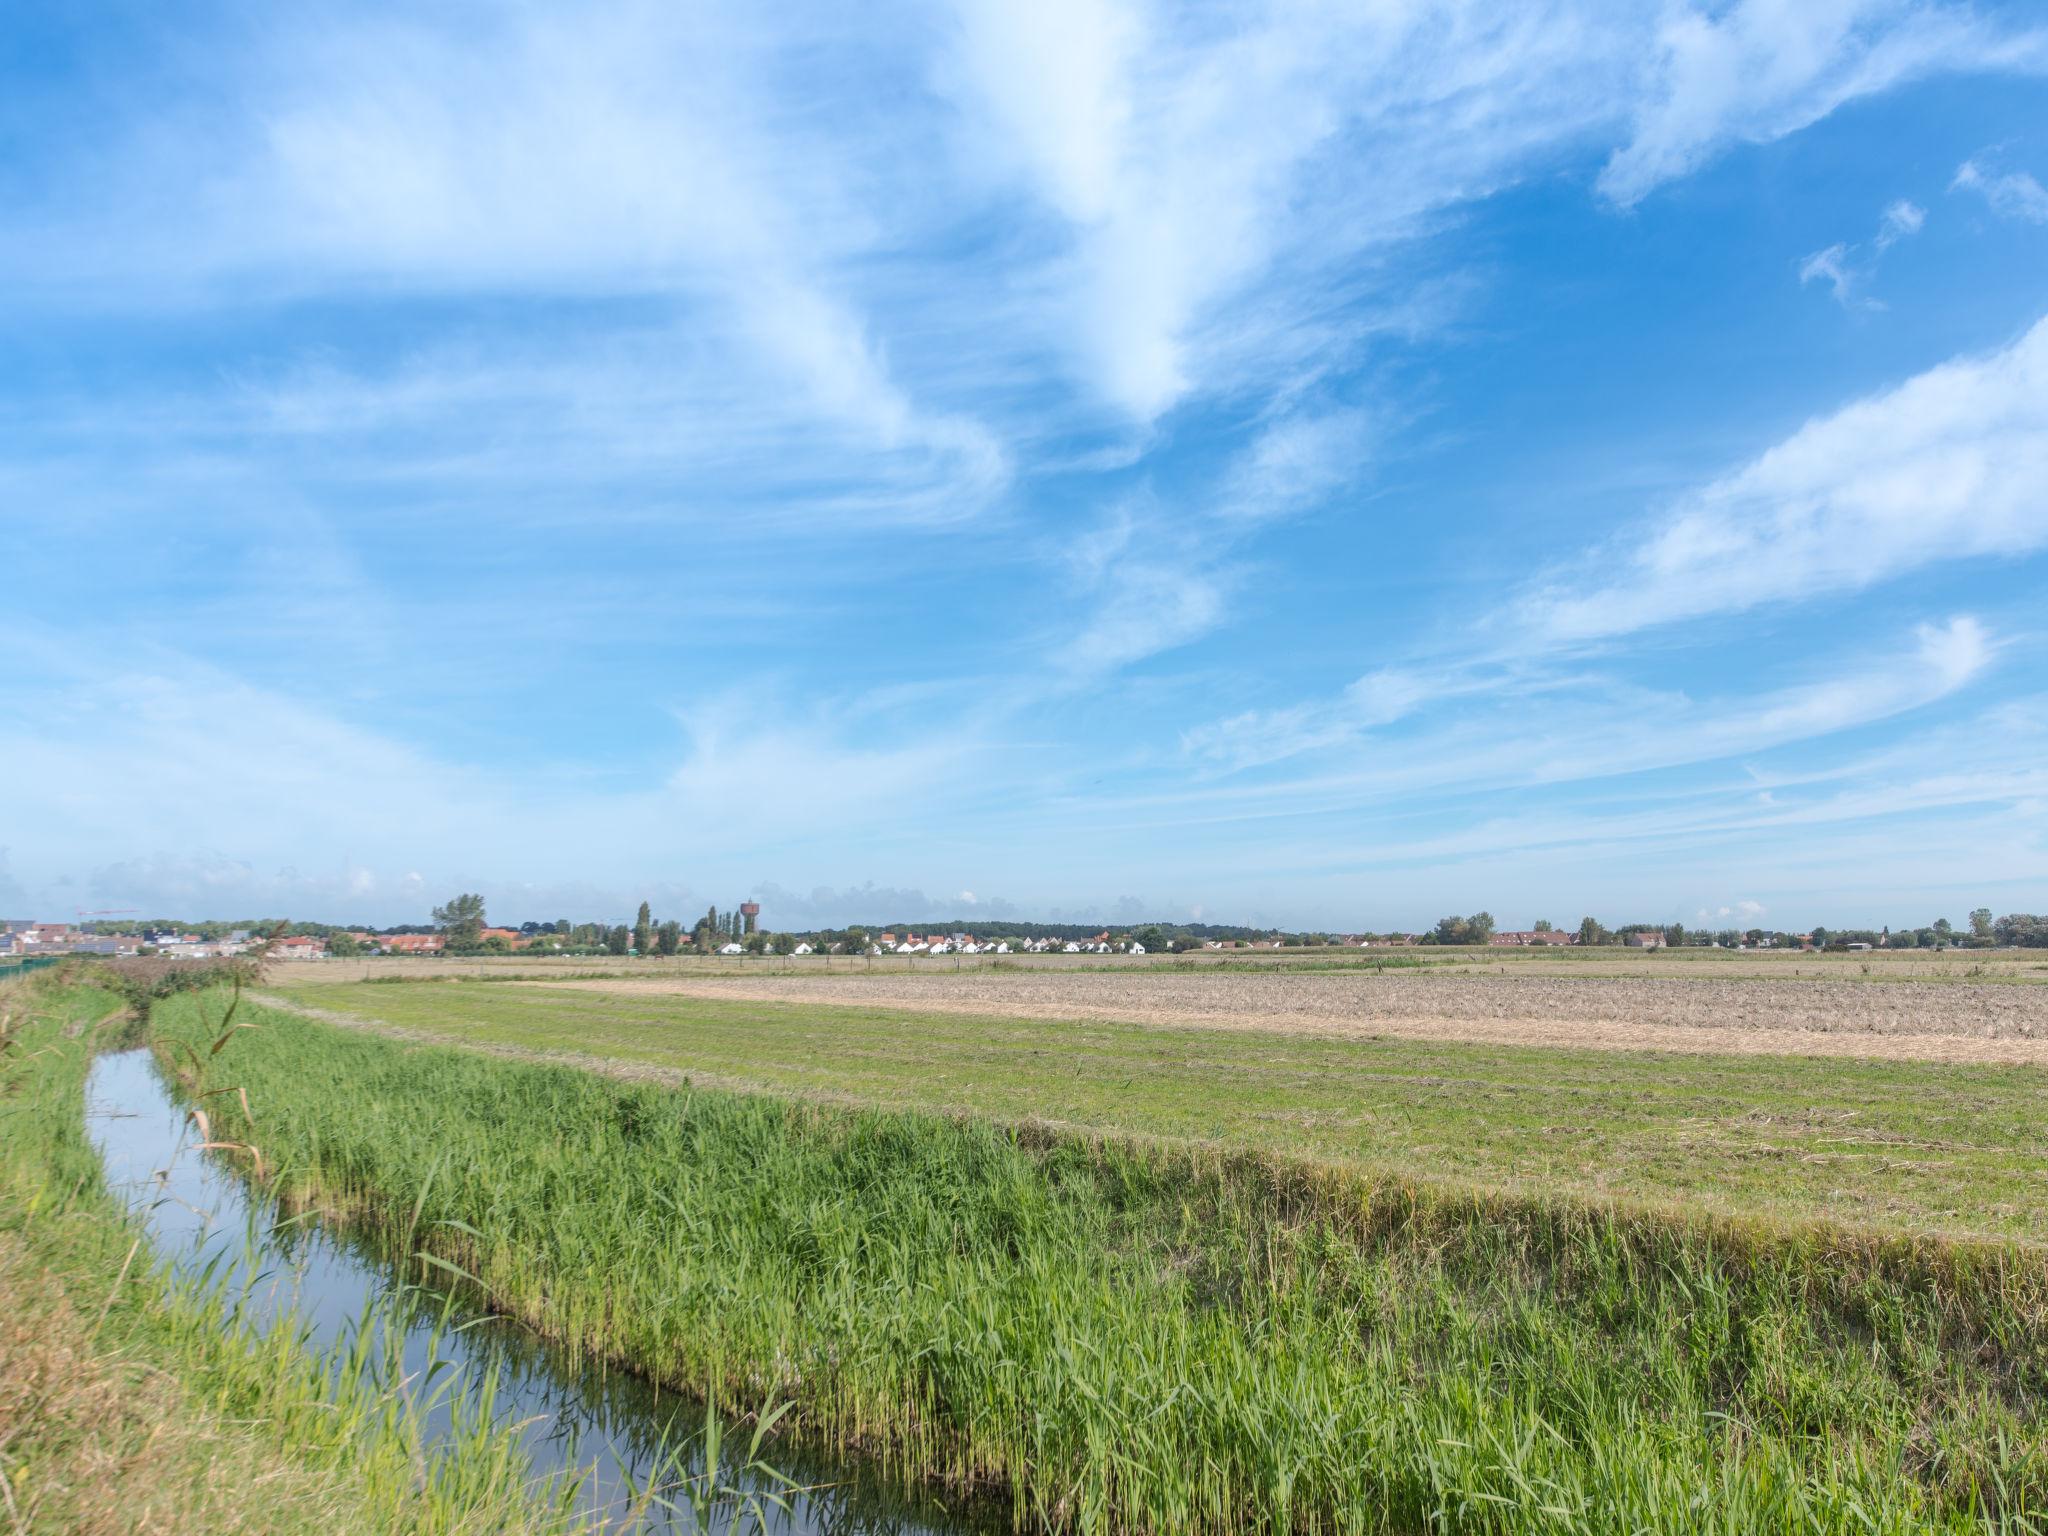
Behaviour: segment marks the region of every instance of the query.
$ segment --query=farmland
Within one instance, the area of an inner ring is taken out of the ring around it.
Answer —
[[[1007,1123],[1033,1119],[1103,1133],[1189,1139],[1414,1177],[1455,1177],[1498,1189],[1543,1190],[1749,1214],[1811,1216],[1890,1227],[2048,1238],[2048,1141],[2048,1070],[1957,1062],[1571,1049],[1447,1038],[1365,1037],[1356,1029],[1167,1026],[1127,1019],[1017,1016],[1029,1005],[1081,1011],[1072,994],[1145,997],[1153,1020],[1188,988],[1179,976],[938,977],[821,982],[539,986],[451,982],[287,988],[294,1004],[430,1038],[545,1055],[565,1053],[618,1070],[816,1099],[962,1113]],[[1412,986],[1406,978],[1253,978],[1276,998],[1338,986]],[[947,1000],[985,999],[993,989],[1012,997],[1013,1017],[945,1010]],[[1197,991],[1210,984],[1243,1005],[1245,979],[1197,977]],[[759,991],[825,993],[832,1001],[759,1000]],[[2024,998],[2038,1017],[2048,992],[1994,992]]]
[[[2048,992],[2025,977],[1678,974],[1645,956],[1619,977],[1523,966],[1261,971],[1173,966],[843,973],[620,967],[603,974],[496,967],[337,982],[337,967],[298,967],[270,979],[224,1055],[209,1055],[220,1000],[186,992],[156,1002],[148,1023],[223,1139],[260,1144],[268,1186],[389,1253],[415,1246],[468,1275],[493,1308],[575,1354],[741,1413],[784,1402],[793,1443],[854,1455],[1026,1531],[2031,1531],[2048,1515],[2048,1068],[2032,1063]],[[106,1005],[50,985],[44,1012],[77,1018]],[[64,1140],[55,1092],[41,1094],[43,1134]]]
[[[1036,1020],[435,981],[290,990],[290,1002],[335,1018],[262,1010],[232,1072],[257,1105],[269,1151],[308,1198],[385,1230],[423,1233],[515,1317],[677,1387],[739,1403],[787,1393],[802,1433],[868,1449],[912,1474],[1005,1500],[1020,1523],[1100,1530],[1899,1530],[1994,1528],[2048,1499],[2038,1414],[2048,1383],[2038,1133],[2047,1081],[2034,1069],[1543,1049]],[[649,1080],[432,1045],[423,1036],[522,1053],[567,1050]],[[165,1025],[191,1039],[190,1000],[176,1000]]]

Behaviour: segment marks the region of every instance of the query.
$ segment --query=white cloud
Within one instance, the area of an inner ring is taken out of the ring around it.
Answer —
[[[1258,521],[1307,511],[1364,474],[1372,447],[1371,421],[1365,412],[1351,407],[1320,411],[1299,411],[1272,422],[1255,439],[1226,475],[1219,499],[1220,516]]]
[[[1799,278],[1802,285],[1816,280],[1827,281],[1837,302],[1846,306],[1850,303],[1853,285],[1852,277],[1846,267],[1847,247],[1840,242],[1806,258],[1800,267]]]
[[[1896,243],[1918,233],[1925,223],[1925,210],[1903,198],[1888,205],[1880,215],[1878,229],[1868,245],[1869,257],[1859,260],[1855,253],[1866,247],[1839,242],[1807,257],[1799,268],[1799,279],[1802,285],[1818,280],[1827,282],[1835,300],[1845,308],[1880,310],[1886,307],[1878,300],[1859,296],[1858,291],[1874,273],[1880,258]]]
[[[2002,216],[2034,223],[2048,223],[2048,191],[2029,172],[2017,171],[2002,173],[1986,169],[1978,160],[1973,159],[1962,163],[1951,182],[1951,191],[1968,190],[1981,194],[1993,210]]]
[[[9,653],[33,661],[34,677],[0,703],[0,801],[36,804],[39,816],[12,836],[23,885],[47,893],[56,878],[100,869],[99,884],[188,910],[338,909],[408,916],[420,891],[474,880],[551,891],[588,878],[629,882],[686,867],[694,881],[733,882],[771,858],[812,857],[826,835],[841,849],[894,842],[932,816],[971,818],[1042,766],[1028,749],[994,750],[986,722],[969,713],[922,730],[885,730],[826,705],[791,704],[762,689],[692,701],[677,717],[679,735],[665,768],[641,774],[551,770],[545,765],[453,762],[352,722],[303,697],[257,686],[192,657],[166,651],[139,656],[12,631]]]
[[[1909,200],[1900,199],[1887,206],[1880,218],[1880,226],[1874,242],[1877,250],[1882,252],[1900,240],[1918,234],[1925,224],[1926,211]]]
[[[1801,742],[1919,709],[1965,688],[1991,666],[1997,646],[1978,620],[1963,614],[1944,624],[1917,627],[1910,650],[1844,660],[1821,680],[1699,703],[1683,694],[1638,687],[1592,672],[1560,672],[1537,665],[1475,662],[1422,669],[1381,669],[1360,678],[1334,699],[1232,716],[1183,733],[1183,750],[1234,775],[1300,756],[1337,764],[1362,760],[1372,766],[1283,784],[1262,778],[1244,791],[1283,804],[1291,795],[1376,790],[1390,794],[1422,788],[1570,782],[1720,760]]]
[[[1706,614],[1738,612],[1766,603],[1864,587],[1928,563],[1978,556],[2019,554],[2048,544],[2048,318],[2011,345],[1987,356],[1950,361],[1885,392],[1810,423],[1748,464],[1707,485],[1599,553],[1578,580],[1552,580],[1520,604],[1520,618],[1543,642],[1556,643],[1616,635]]]
[[[967,158],[995,177],[1028,185],[1065,241],[1053,256],[1048,307],[1068,328],[1081,369],[1102,398],[1145,421],[1216,385],[1210,370],[1227,358],[1234,388],[1254,374],[1300,366],[1302,353],[1354,347],[1371,317],[1333,321],[1332,289],[1359,293],[1360,257],[1418,235],[1448,208],[1490,192],[1630,121],[1631,141],[1611,158],[1600,185],[1612,199],[1630,203],[1734,141],[1763,142],[1800,129],[1845,101],[1936,70],[2044,68],[2048,58],[2041,35],[2006,32],[1960,8],[1885,0],[1752,0],[1715,15],[1680,6],[1660,25],[1649,11],[1561,0],[1514,9],[1463,2],[1379,9],[1230,7],[1195,18],[1112,0],[1015,7],[961,0],[956,44],[939,76],[975,136]]]
[[[1633,110],[1633,139],[1610,159],[1600,178],[1601,191],[1620,204],[1635,203],[1660,183],[1694,170],[1728,142],[1765,143],[1816,122],[1847,101],[1946,70],[2048,68],[2048,32],[2002,28],[1962,6],[1914,3],[1910,0],[1740,0],[1714,14],[1687,4],[1667,9],[1656,39],[1656,83]]]
[[[1056,654],[1062,671],[1080,677],[1101,675],[1187,643],[1214,629],[1224,614],[1224,584],[1216,574],[1167,550],[1148,549],[1111,534],[1108,547],[1089,561],[1090,571],[1081,588],[1087,612],[1080,626]]]

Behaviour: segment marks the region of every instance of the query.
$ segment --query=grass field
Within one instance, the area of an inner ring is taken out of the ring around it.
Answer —
[[[1188,1138],[1406,1178],[1463,1181],[1490,1189],[1614,1198],[1662,1207],[1781,1219],[1819,1218],[1871,1230],[2048,1239],[2048,1070],[1914,1062],[1581,1051],[1151,1027],[1102,1021],[1005,1020],[877,1007],[805,1005],[442,982],[415,985],[291,986],[292,1001],[462,1043],[546,1053],[571,1052],[694,1077],[699,1082],[907,1108],[963,1112],[1003,1123],[1035,1119],[1112,1134]]]
[[[1051,1131],[1004,1129],[1009,1078],[1049,1092],[1064,1072],[1191,1129],[1212,1115],[1285,1140],[1313,1133],[1289,1105],[1352,1055],[1220,1058],[1207,1089],[1149,1053],[1189,1036],[1107,1036],[1079,1057],[1038,1028],[977,1059],[931,1020],[768,1017],[749,1010],[658,1025],[672,1053],[755,1063],[788,1085],[953,1103],[979,1084],[983,1114],[960,1119],[624,1081],[346,1030],[273,1009],[209,1083],[247,1089],[278,1177],[395,1239],[416,1231],[489,1289],[498,1306],[563,1339],[661,1380],[742,1403],[787,1396],[808,1433],[878,1450],[907,1471],[1002,1493],[1023,1523],[1093,1531],[1813,1532],[2038,1531],[2048,1521],[2048,1286],[2038,1249],[1614,1209],[1531,1188],[1519,1196],[1378,1176],[1362,1170]],[[1421,1095],[1438,1163],[1489,1134],[1493,1109],[1538,1090],[1541,1060],[1500,1066],[1497,1080],[1457,1053],[1379,1058],[1349,1079],[1340,1100],[1379,1080],[1377,1104]],[[451,1015],[494,1008],[583,1008],[554,1021],[583,1047],[650,1028],[587,1013],[588,999],[480,987],[370,988],[385,1009],[451,1028]],[[1653,1060],[1643,1077],[1579,1079],[1577,1115],[1657,1093]],[[1674,1122],[1734,1100],[1731,1079],[1694,1080]],[[1935,1075],[1906,1081],[1944,1084],[1958,1127],[1991,1081]],[[197,1040],[190,998],[159,1005],[162,1023]],[[1853,1106],[1874,1113],[1898,1078],[1870,1079]],[[1614,1068],[1553,1060],[1548,1076]]]

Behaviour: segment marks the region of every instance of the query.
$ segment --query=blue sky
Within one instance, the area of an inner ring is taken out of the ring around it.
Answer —
[[[1165,6],[1050,0],[1038,4],[17,7],[0,33],[0,706],[0,906],[55,917],[81,907],[412,922],[452,890],[481,888],[499,920],[691,909],[760,894],[777,925],[956,915],[1197,917],[1345,928],[1419,927],[1446,911],[1796,927],[2048,907],[2048,26],[2035,6],[1816,0],[1711,4]]]

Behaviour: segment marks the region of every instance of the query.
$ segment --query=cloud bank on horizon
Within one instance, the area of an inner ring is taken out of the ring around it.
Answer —
[[[1141,913],[1378,929],[1486,904],[1508,921],[1752,916],[1895,922],[2048,902],[2048,603],[2048,27],[2034,6],[1867,0],[1165,8],[1120,0],[682,8],[614,5],[190,7],[169,18],[83,4],[24,18],[0,65],[0,639],[0,905],[410,921],[454,888],[483,888],[499,918],[612,917],[653,893],[678,907],[772,890],[789,920]]]

